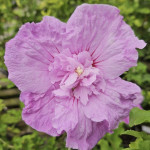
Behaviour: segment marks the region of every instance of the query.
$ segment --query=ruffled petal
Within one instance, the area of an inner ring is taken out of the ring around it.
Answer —
[[[74,96],[79,100],[80,100],[80,102],[84,105],[86,105],[87,104],[89,100],[88,96],[91,92],[90,89],[85,87],[80,86],[76,88],[75,88],[74,92]]]
[[[42,93],[46,91],[47,91],[51,84],[50,81],[50,74],[48,69],[49,65],[53,62],[54,54],[56,53],[60,53],[62,50],[62,38],[63,34],[65,31],[65,24],[56,19],[52,17],[44,17],[42,22],[38,23],[27,23],[21,27],[18,33],[13,39],[6,43],[5,62],[6,65],[8,69],[9,75],[9,79],[13,81],[18,87],[22,92],[35,92]]]
[[[71,96],[71,94],[70,90],[66,89],[56,89],[58,90],[54,90],[53,93],[56,97],[63,97],[64,98],[65,97],[66,98]]]
[[[56,128],[58,133],[62,133],[63,131],[67,132],[71,130],[74,130],[75,127],[78,122],[78,110],[77,101],[73,99],[64,99],[63,98],[55,100],[59,103],[56,104],[55,113],[55,115],[52,121],[53,121],[53,127]]]
[[[87,86],[87,87],[93,84],[97,78],[97,77],[99,74],[99,69],[93,67],[90,69],[85,69],[82,75],[81,76],[83,79],[80,84],[82,86]]]
[[[107,87],[105,91],[105,93],[115,100],[116,102],[120,102],[124,105],[123,106],[129,105],[131,107],[135,107],[139,106],[139,103],[140,105],[143,99],[143,96],[142,96],[140,87],[135,84],[128,81],[123,80],[120,78],[116,78],[115,80],[111,80],[107,81]]]
[[[63,88],[68,88],[74,84],[78,77],[77,73],[71,73],[63,83],[61,83],[60,87]]]
[[[105,110],[109,109],[107,107],[107,100],[105,99],[104,98],[102,94],[99,96],[95,96],[93,95],[89,97],[89,103],[82,108],[85,115],[85,116],[93,121],[98,122],[106,120],[108,120],[108,112]]]
[[[63,133],[64,131],[67,132],[70,130],[73,130],[78,122],[78,106],[77,108],[78,103],[77,100],[73,99],[60,98],[52,96],[54,95],[49,91],[45,94],[41,94],[25,93],[21,93],[21,94],[20,98],[23,103],[24,101],[25,107],[22,113],[22,118],[25,122],[25,123],[29,125],[33,128],[41,132],[44,132],[48,134],[53,136],[57,136]]]
[[[78,54],[78,60],[84,67],[88,67],[92,65],[93,61],[92,62],[91,57],[89,53],[85,51],[84,51]]]
[[[77,8],[73,14],[70,18],[67,23],[66,30],[67,33],[66,40],[63,44],[64,47],[70,49],[71,52],[75,54],[84,51],[88,51],[92,57],[93,62],[93,66],[98,67],[103,73],[105,79],[113,79],[119,76],[124,72],[128,70],[130,67],[135,66],[137,62],[138,54],[135,48],[144,48],[146,44],[143,40],[139,40],[134,34],[131,28],[123,21],[123,17],[119,14],[120,12],[116,7],[108,5],[94,4],[93,5],[89,4],[83,4]]]
[[[105,89],[104,92],[96,96],[92,95],[89,99],[89,103],[85,106],[83,106],[83,109],[85,116],[93,121],[98,122],[107,120],[106,121],[108,122],[109,126],[109,130],[111,130],[115,128],[122,119],[126,118],[129,114],[130,110],[134,107],[138,106],[141,102],[143,99],[140,88],[134,84],[123,80],[119,78],[116,78],[118,79],[108,81]]]
[[[55,109],[55,105],[56,105],[52,96],[49,92],[46,94],[41,94],[25,93],[21,93],[20,99],[24,102],[25,106],[22,113],[22,118],[25,122],[25,123],[29,125],[33,128],[41,132],[44,132],[48,134],[53,136],[57,136],[61,134],[58,134],[55,128],[53,128],[52,123],[52,119],[55,115],[54,111]]]
[[[82,150],[89,150],[93,148],[99,140],[103,137],[106,132],[108,132],[108,125],[106,121],[101,122],[97,123],[92,121],[86,117],[82,111],[82,109],[80,109],[79,116],[79,120],[77,125],[76,126],[74,130],[71,130],[67,133],[66,146],[72,148]]]

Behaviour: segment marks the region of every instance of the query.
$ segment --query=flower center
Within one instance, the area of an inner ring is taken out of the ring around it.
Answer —
[[[75,71],[78,75],[79,76],[83,73],[83,69],[81,67],[77,67]]]

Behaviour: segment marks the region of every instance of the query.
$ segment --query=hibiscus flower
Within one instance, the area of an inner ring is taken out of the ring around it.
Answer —
[[[119,76],[133,66],[137,65],[138,54],[136,48],[142,49],[146,45],[144,41],[137,38],[131,28],[123,21],[123,17],[119,14],[119,10],[115,7],[107,5],[93,4],[84,4],[76,8],[76,9],[66,24],[53,17],[45,16],[40,23],[27,23],[22,26],[15,37],[9,41],[6,45],[5,61],[9,74],[9,79],[14,82],[21,92],[20,100],[26,105],[22,113],[22,117],[25,122],[33,128],[39,131],[44,132],[52,136],[58,136],[66,132],[67,134],[66,143],[66,147],[84,150],[92,149],[101,138],[108,132],[110,132],[117,127],[118,123],[129,115],[130,109],[139,105],[142,100],[141,90],[136,84],[122,80]]]

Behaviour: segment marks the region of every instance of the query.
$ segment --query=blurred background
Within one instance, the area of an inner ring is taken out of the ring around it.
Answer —
[[[113,134],[107,134],[96,146],[93,150],[121,150],[127,148],[129,148],[125,150],[150,150],[150,136],[145,135],[145,133],[141,132],[138,136],[136,131],[142,131],[143,127],[143,124],[148,127],[150,123],[150,112],[147,110],[150,110],[150,0],[0,0],[0,150],[65,150],[65,135],[58,137],[54,138],[42,133],[37,132],[23,122],[21,118],[21,111],[24,106],[19,100],[19,91],[12,82],[8,80],[7,75],[7,69],[4,63],[3,57],[5,52],[5,43],[10,39],[15,36],[18,30],[21,25],[27,22],[37,22],[41,21],[43,16],[47,15],[50,16],[54,16],[65,22],[66,22],[77,6],[83,3],[101,3],[110,4],[116,6],[120,9],[121,13],[124,17],[124,19],[132,28],[137,36],[141,39],[145,40],[147,46],[143,50],[139,50],[139,57],[138,66],[131,69],[122,76],[125,80],[134,82],[142,88],[142,92],[144,97],[144,102],[142,103],[143,111],[139,114],[146,113],[143,115],[147,116],[147,120],[140,121],[146,117],[140,116],[141,120],[129,126],[123,123],[120,124],[118,129],[115,130]],[[131,129],[134,133],[129,133],[121,134],[124,132]],[[138,113],[133,112],[132,115],[137,115]]]

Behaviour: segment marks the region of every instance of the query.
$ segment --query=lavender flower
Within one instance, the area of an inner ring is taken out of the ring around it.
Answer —
[[[136,48],[144,48],[146,44],[143,40],[139,40],[134,34],[131,28],[123,21],[123,17],[119,14],[119,10],[115,7],[107,5],[89,4],[83,4],[77,8],[66,24],[53,17],[46,16],[40,23],[27,23],[21,27],[17,35],[6,44],[5,62],[9,73],[9,79],[13,81],[20,90],[21,94],[20,99],[26,105],[22,113],[22,117],[25,122],[36,130],[41,131],[53,136],[59,136],[65,132],[67,133],[66,146],[72,148],[83,150],[88,150],[93,148],[96,144],[107,132],[111,132],[118,124],[124,118],[128,117],[130,109],[139,105],[142,100],[141,89],[133,83],[122,80],[119,76],[133,66],[137,65],[138,54]]]

